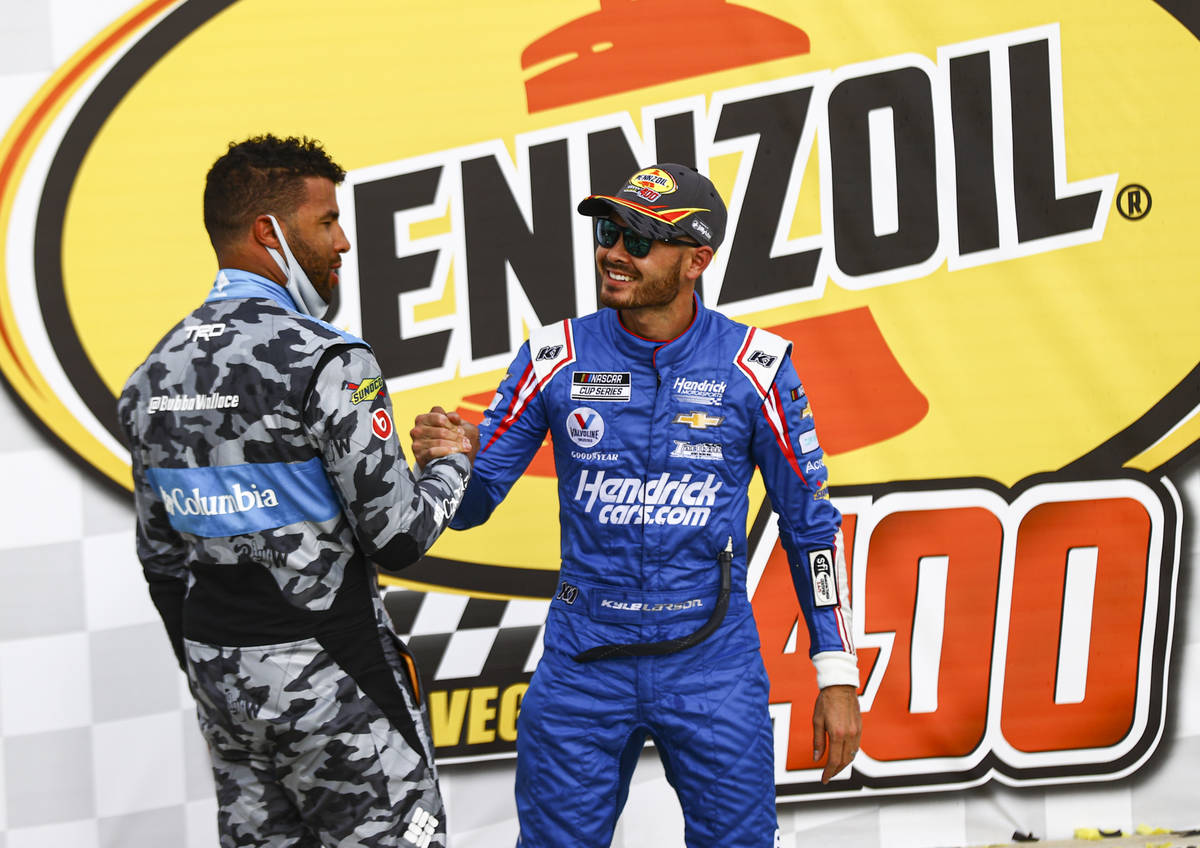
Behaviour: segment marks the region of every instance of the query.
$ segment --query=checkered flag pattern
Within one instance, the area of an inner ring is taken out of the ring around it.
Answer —
[[[0,808],[1,848],[97,848],[101,846],[210,848],[216,844],[215,804],[206,748],[198,730],[192,701],[148,594],[135,554],[131,509],[118,494],[83,479],[54,447],[32,445],[0,455],[0,477],[21,482],[21,502],[47,504],[42,511],[14,510],[0,525]]]
[[[541,655],[544,621],[550,601],[485,599],[456,594],[418,592],[400,588],[390,588],[385,592],[384,603],[398,632],[413,654],[425,683],[435,688],[447,681],[481,678],[491,681],[505,674],[516,676],[532,673]]]

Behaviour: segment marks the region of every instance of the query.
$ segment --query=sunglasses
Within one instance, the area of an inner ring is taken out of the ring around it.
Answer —
[[[640,235],[628,228],[623,229],[610,219],[604,218],[595,218],[595,237],[598,244],[605,248],[612,248],[620,238],[624,237],[624,246],[627,253],[634,258],[643,258],[648,255],[652,246],[655,241],[670,245],[680,245],[694,247],[700,246],[694,242],[680,239],[655,239]]]

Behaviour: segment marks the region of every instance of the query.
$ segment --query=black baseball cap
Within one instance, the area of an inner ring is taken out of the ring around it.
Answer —
[[[687,237],[716,249],[723,240],[727,214],[723,200],[710,180],[685,164],[663,163],[644,168],[631,176],[615,195],[591,195],[578,204],[578,213],[597,218],[618,213],[635,233],[659,240]]]

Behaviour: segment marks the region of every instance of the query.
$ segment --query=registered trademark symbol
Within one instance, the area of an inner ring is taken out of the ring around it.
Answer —
[[[1119,190],[1116,200],[1116,208],[1120,215],[1128,220],[1140,220],[1150,213],[1152,198],[1150,192],[1143,185],[1130,183]]]

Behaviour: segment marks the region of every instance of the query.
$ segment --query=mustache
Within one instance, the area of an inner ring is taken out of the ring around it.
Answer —
[[[605,260],[602,264],[602,270],[607,271],[614,271],[632,277],[638,277],[633,267],[617,262],[613,262]]]

